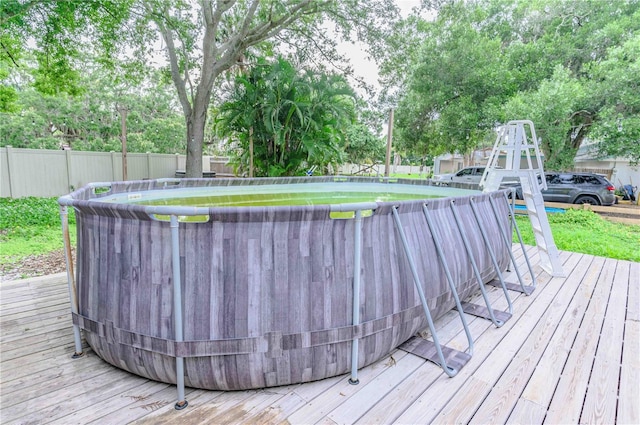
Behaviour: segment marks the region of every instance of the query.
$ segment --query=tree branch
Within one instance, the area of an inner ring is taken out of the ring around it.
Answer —
[[[306,0],[297,4],[284,15],[275,20],[271,20],[258,27],[251,30],[247,33],[243,43],[246,46],[254,45],[273,36],[289,25],[297,20],[303,15],[308,13],[313,14],[323,6],[330,4],[331,0],[321,2],[310,0]]]
[[[569,121],[578,115],[582,115],[588,117],[590,117],[592,113],[586,110],[580,110],[573,112],[569,117]]]
[[[182,47],[183,55],[185,59],[184,68],[185,66],[184,74],[185,78],[183,79],[188,83],[190,94],[192,100],[194,97],[194,89],[193,84],[190,78],[189,63],[189,58],[187,50],[186,52],[186,47],[184,42],[181,37],[181,43]]]
[[[11,60],[15,66],[19,68],[20,67],[11,53],[7,46],[4,45],[4,43],[0,42],[0,46],[3,48],[7,55]]]
[[[16,16],[26,14],[30,9],[38,4],[49,3],[54,3],[54,0],[45,1],[43,0],[31,0],[21,5],[21,6],[15,13],[9,14],[4,10],[2,10],[2,15],[0,21],[0,25],[4,26],[4,24]]]
[[[170,30],[165,25],[161,17],[155,20],[155,21],[165,42],[167,45],[167,49],[172,79],[176,87],[179,99],[183,109],[185,116],[191,115],[192,108],[187,95],[185,82],[180,75],[179,63],[173,38]]]
[[[251,4],[245,16],[239,33],[243,38],[247,33],[251,23],[255,15],[260,0],[254,0]]]

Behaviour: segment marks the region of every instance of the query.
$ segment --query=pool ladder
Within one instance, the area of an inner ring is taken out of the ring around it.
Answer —
[[[466,320],[465,313],[490,320],[497,327],[501,327],[512,316],[513,308],[508,289],[519,291],[528,295],[532,293],[536,285],[535,275],[529,261],[521,235],[514,217],[514,209],[507,196],[506,192],[502,192],[502,199],[508,205],[510,224],[516,231],[532,280],[530,285],[526,286],[513,255],[511,239],[501,222],[498,209],[492,194],[489,198],[492,212],[498,226],[501,238],[509,254],[511,263],[519,281],[519,286],[505,282],[503,275],[486,229],[482,221],[476,204],[473,198],[469,199],[472,212],[498,279],[488,283],[502,288],[508,307],[508,312],[493,310],[483,281],[456,205],[455,200],[451,200],[449,205],[466,252],[468,260],[472,268],[486,306],[479,305],[461,301],[457,292],[443,248],[442,241],[438,233],[438,229],[432,217],[428,202],[424,203],[422,208],[437,254],[453,296],[468,342],[468,348],[463,352],[445,346],[440,343],[413,256],[404,231],[397,206],[392,209],[395,225],[402,242],[403,247],[426,318],[433,342],[417,336],[410,339],[398,348],[438,364],[449,377],[455,376],[470,359],[473,353],[473,340]]]
[[[532,227],[539,255],[539,265],[550,275],[556,277],[565,277],[558,250],[555,244],[544,206],[544,201],[541,191],[547,189],[541,154],[533,122],[529,120],[514,120],[501,127],[486,167],[480,182],[480,187],[486,192],[498,191],[504,177],[517,178],[522,190],[522,195]]]

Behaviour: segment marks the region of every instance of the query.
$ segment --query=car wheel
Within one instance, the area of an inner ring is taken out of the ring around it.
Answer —
[[[582,195],[584,196],[580,196],[573,202],[576,204],[583,204],[600,205],[600,204],[599,200],[595,197],[587,195]]]

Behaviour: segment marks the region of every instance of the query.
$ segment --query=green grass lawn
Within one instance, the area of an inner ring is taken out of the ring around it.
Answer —
[[[56,198],[44,198],[28,197],[18,199],[0,198],[0,264],[10,264],[18,262],[27,256],[47,253],[64,247],[59,209]],[[75,216],[70,208],[69,215],[71,240],[75,245]]]
[[[640,262],[640,225],[628,225],[609,222],[593,212],[586,210],[569,209],[564,213],[548,214],[549,220],[556,246],[560,250],[582,253],[598,256]],[[529,245],[536,245],[529,219],[526,215],[518,215],[516,219],[525,243]]]

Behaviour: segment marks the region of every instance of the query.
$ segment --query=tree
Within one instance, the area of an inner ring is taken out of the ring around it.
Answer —
[[[404,94],[399,102],[397,114],[397,127],[401,147],[414,146],[416,155],[425,156],[428,152],[432,156],[443,152],[454,151],[467,154],[483,140],[487,132],[492,130],[495,122],[491,114],[495,109],[513,90],[510,72],[504,65],[505,59],[499,40],[483,34],[476,29],[474,21],[481,20],[475,10],[467,10],[463,3],[454,3],[440,10],[439,19],[430,25],[417,60],[408,79]]]
[[[8,76],[8,71],[0,68],[0,81],[3,84],[0,84],[0,113],[7,112],[15,112],[17,108],[16,102],[18,98],[15,88],[3,82]]]
[[[504,107],[503,113],[506,121],[523,117],[532,120],[536,126],[536,132],[541,141],[542,148],[545,153],[545,168],[552,170],[567,170],[573,168],[573,160],[583,138],[580,129],[585,127],[575,127],[574,118],[582,111],[587,111],[592,109],[584,87],[579,80],[572,78],[569,70],[559,65],[550,79],[542,81],[537,89],[528,92],[522,91],[511,97]]]
[[[386,151],[385,142],[379,137],[374,135],[370,128],[363,123],[357,122],[352,125],[347,127],[345,131],[345,152],[347,161],[356,164],[364,164],[366,163],[373,164],[379,161],[384,161]]]
[[[344,142],[344,131],[351,126],[354,116],[354,93],[343,77],[320,74],[311,70],[299,71],[284,59],[280,58],[272,63],[260,59],[247,73],[239,74],[236,78],[234,91],[229,101],[221,105],[216,124],[219,134],[237,145],[235,149],[235,161],[238,167],[252,175],[251,164],[255,169],[255,176],[301,175],[314,166],[322,168],[333,162],[341,162]]]
[[[355,32],[364,39],[372,40],[384,32],[383,28],[395,19],[397,12],[392,0],[372,0],[365,3],[354,0],[303,0],[295,1],[273,0],[203,0],[195,6],[193,2],[180,0],[128,0],[115,2],[107,0],[58,2],[17,0],[6,0],[2,5],[2,39],[19,39],[24,47],[29,36],[38,39],[38,56],[43,84],[38,88],[48,90],[48,85],[43,83],[57,80],[69,83],[68,91],[75,86],[73,60],[84,46],[79,41],[91,33],[86,31],[87,27],[94,28],[96,36],[93,45],[100,48],[101,65],[114,67],[117,63],[112,59],[127,56],[127,64],[143,64],[154,45],[155,34],[161,35],[172,82],[176,89],[186,124],[187,152],[186,174],[190,177],[201,176],[204,132],[215,82],[225,72],[237,64],[249,48],[263,45],[268,40],[292,43],[298,42],[316,47],[304,51],[329,55],[332,47],[326,28],[320,25],[326,18],[336,23],[338,32],[344,36]],[[287,35],[276,40],[285,30]]]
[[[153,79],[147,80],[145,90],[115,83],[104,72],[94,71],[83,76],[81,81],[86,90],[85,94],[74,96],[62,93],[55,95],[43,94],[29,87],[23,88],[16,92],[15,110],[8,112],[0,112],[0,145],[10,145],[14,147],[59,149],[63,145],[79,150],[104,151],[121,151],[120,118],[116,110],[118,105],[126,105],[128,110],[127,126],[128,136],[128,151],[134,152],[176,153],[184,151],[184,123],[171,91],[171,86]]]
[[[626,88],[637,86],[637,56],[633,44],[640,26],[640,3],[632,0],[609,2],[546,0],[527,1],[487,0],[460,2],[446,0],[439,3],[437,18],[431,22],[417,19],[417,31],[426,35],[419,50],[411,51],[410,71],[398,103],[396,136],[407,148],[436,155],[442,152],[468,152],[492,134],[496,126],[513,119],[534,119],[550,169],[572,167],[575,152],[585,138],[602,138],[601,152],[637,158],[638,112],[636,106],[640,101],[640,91]]]
[[[619,47],[612,49],[606,60],[592,64],[591,71],[596,82],[592,95],[603,104],[593,130],[593,138],[599,141],[598,148],[600,155],[627,158],[634,164],[640,163],[640,95],[640,36],[636,35]]]

